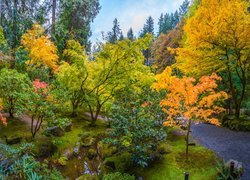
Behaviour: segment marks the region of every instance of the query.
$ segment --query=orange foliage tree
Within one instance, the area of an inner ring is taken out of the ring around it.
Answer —
[[[21,39],[22,46],[28,51],[30,60],[28,62],[27,60],[27,65],[31,67],[42,67],[51,68],[52,70],[56,70],[58,66],[57,64],[58,60],[57,50],[56,47],[53,42],[49,40],[48,36],[43,35],[44,33],[44,29],[38,24],[34,24],[33,27],[24,34]]]
[[[222,72],[226,87],[229,91],[235,108],[235,117],[239,118],[243,102],[248,92],[247,83],[248,83],[250,68],[250,14],[247,9],[250,5],[250,1],[244,0],[202,0],[197,10],[194,15],[188,18],[184,27],[184,31],[185,35],[183,41],[183,47],[175,49],[177,66],[182,72],[188,75],[199,77],[210,74],[213,72]]]
[[[180,123],[179,119],[184,120],[187,126],[186,143],[186,158],[188,159],[189,136],[191,127],[192,121],[205,121],[217,125],[221,124],[217,120],[214,115],[220,113],[225,110],[220,106],[220,102],[227,98],[227,94],[224,91],[216,92],[217,86],[217,81],[222,79],[214,73],[210,76],[204,76],[199,79],[199,81],[191,77],[187,77],[179,78],[175,76],[172,76],[172,71],[170,67],[167,67],[164,72],[156,76],[156,81],[152,87],[158,91],[162,90],[166,90],[167,94],[160,104],[164,111],[168,116],[166,121],[164,123],[165,126],[170,126],[175,125]]]

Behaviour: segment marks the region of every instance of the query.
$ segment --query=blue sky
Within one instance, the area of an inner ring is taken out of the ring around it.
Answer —
[[[178,9],[181,4],[182,4],[183,0],[100,0],[101,9],[94,22],[92,25],[92,35],[91,40],[94,42],[101,39],[101,33],[102,31],[106,33],[112,29],[114,19],[117,18],[119,22],[124,35],[126,35],[129,28],[132,27],[136,36],[142,28],[145,21],[147,17],[151,15],[155,21],[155,26],[157,23],[161,13],[169,13],[173,12]]]

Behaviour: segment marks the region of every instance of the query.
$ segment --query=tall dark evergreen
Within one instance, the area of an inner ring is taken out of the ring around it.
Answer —
[[[99,0],[60,0],[59,3],[58,17],[57,18],[56,26],[55,41],[57,45],[59,52],[61,53],[65,46],[65,42],[69,39],[77,39],[80,43],[82,45],[86,48],[87,51],[90,51],[90,48],[91,44],[89,40],[90,37],[92,33],[91,30],[91,24],[99,12],[100,8],[101,8],[100,5]]]
[[[114,43],[119,40],[122,33],[121,32],[120,26],[118,21],[116,17],[113,22],[113,27],[111,31],[109,32],[108,33],[106,38],[108,42],[113,43]]]
[[[154,35],[154,21],[152,17],[150,16],[149,15],[148,19],[147,19],[145,24],[144,25],[142,30],[140,34],[140,37],[142,37],[149,33],[150,34]]]
[[[130,28],[127,33],[127,38],[132,41],[133,40],[135,39],[134,32],[133,34],[133,30],[134,29]]]
[[[159,28],[158,33],[158,37],[162,32],[163,34],[164,24],[164,17],[163,13],[162,13],[159,19],[158,24]]]
[[[179,21],[179,15],[178,11],[174,11],[176,12],[172,14],[171,12],[171,17],[172,29],[176,27]]]
[[[124,36],[122,32],[121,33],[119,37],[119,41],[120,41],[124,40]]]
[[[146,34],[150,34],[154,36],[154,21],[152,17],[150,16],[149,16],[144,25],[142,30],[140,34],[140,37],[144,37]],[[150,65],[150,60],[152,56],[152,51],[150,46],[149,48],[143,51],[143,54],[145,58],[145,63],[144,61],[145,65],[146,65],[150,66],[151,64]]]
[[[180,18],[184,17],[188,12],[190,3],[189,0],[184,0],[184,1],[180,7],[179,10],[179,14]]]
[[[9,0],[1,0],[0,5],[1,9],[0,13],[1,15],[1,26],[3,27],[5,36],[9,45],[11,49],[15,49],[19,46],[21,37],[27,30],[31,28],[32,24],[36,22],[42,24],[45,22],[45,16],[46,14],[44,4],[42,0]]]

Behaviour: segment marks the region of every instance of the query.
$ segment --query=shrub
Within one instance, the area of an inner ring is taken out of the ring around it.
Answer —
[[[53,169],[48,168],[48,166],[45,162],[41,164],[38,160],[37,162],[31,154],[30,156],[30,148],[33,146],[30,144],[22,144],[21,146],[17,147],[9,147],[11,146],[1,144],[0,147],[1,156],[0,159],[0,179],[44,179],[59,180],[63,179],[63,176],[57,171]]]
[[[131,175],[124,173],[123,174],[119,172],[114,172],[116,173],[111,173],[106,175],[101,179],[104,180],[119,180],[117,179],[122,180],[135,180],[135,177]]]
[[[243,116],[243,118],[237,119],[224,119],[223,123],[222,123],[224,127],[227,127],[232,130],[241,131],[250,131],[250,120],[246,120]]]
[[[63,129],[67,126],[72,123],[72,120],[68,118],[58,118],[54,119],[54,120],[49,122],[48,125],[49,127],[58,126],[62,128]]]

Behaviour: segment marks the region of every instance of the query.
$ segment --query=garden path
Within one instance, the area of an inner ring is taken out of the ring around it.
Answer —
[[[250,133],[248,132],[240,132],[232,131],[228,129],[211,125],[205,124],[199,124],[197,125],[193,125],[192,130],[192,136],[201,144],[217,153],[219,157],[223,158],[226,161],[233,159],[243,163],[244,173],[242,180],[250,180]]]

